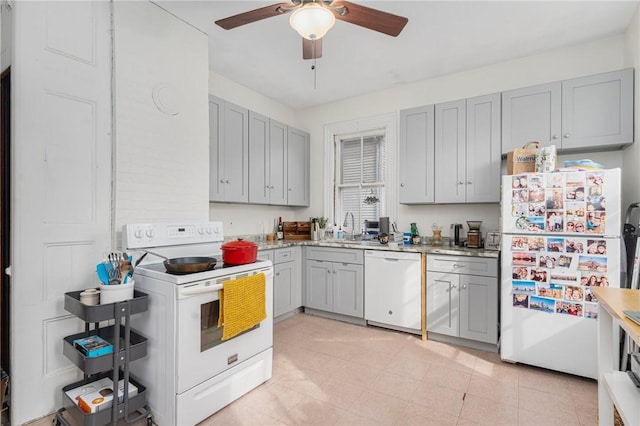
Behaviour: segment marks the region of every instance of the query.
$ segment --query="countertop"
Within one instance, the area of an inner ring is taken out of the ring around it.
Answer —
[[[619,321],[620,325],[635,342],[640,344],[640,326],[625,316],[624,310],[640,311],[640,290],[621,288],[597,287],[591,289],[601,305],[609,312],[612,317]]]
[[[495,258],[499,257],[500,252],[495,250],[491,250],[449,246],[434,246],[426,244],[414,245],[404,245],[400,242],[397,247],[379,244],[377,241],[363,241],[351,242],[344,240],[282,240],[280,241],[258,242],[258,249],[263,250],[283,248],[295,246],[316,246],[355,249],[412,252],[432,254],[438,254],[480,257]]]

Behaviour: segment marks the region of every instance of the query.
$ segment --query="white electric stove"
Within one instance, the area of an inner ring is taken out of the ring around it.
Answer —
[[[130,224],[123,227],[123,249],[136,260],[143,259],[134,270],[135,288],[149,294],[149,313],[132,317],[132,326],[148,339],[148,357],[131,364],[130,371],[147,385],[148,404],[158,425],[191,425],[196,424],[270,378],[272,370],[273,312],[273,266],[269,260],[259,260],[254,263],[236,266],[224,266],[221,261],[223,236],[222,224],[218,222],[186,222],[180,223]],[[266,304],[267,318],[257,326],[229,340],[221,341],[222,329],[217,326],[220,309],[218,293],[226,280],[235,279],[264,272],[266,279]],[[185,275],[167,273],[163,263],[164,259],[149,253],[142,257],[147,250],[170,258],[185,257],[215,257],[218,261],[213,269]]]

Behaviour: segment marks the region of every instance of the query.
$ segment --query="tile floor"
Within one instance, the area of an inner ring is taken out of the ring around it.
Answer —
[[[429,341],[423,342],[416,336],[372,327],[363,327],[303,314],[298,314],[274,325],[274,362],[272,379],[202,422],[201,426],[226,425],[563,425],[597,425],[597,381],[526,366],[503,363],[496,354]]]
[[[429,341],[423,342],[417,336],[371,327],[364,327],[304,314],[298,314],[274,325],[273,378],[202,422],[199,426],[248,425],[534,425],[597,425],[597,385],[596,381],[527,366],[503,363],[496,354]],[[50,418],[35,421],[32,426],[50,425]]]

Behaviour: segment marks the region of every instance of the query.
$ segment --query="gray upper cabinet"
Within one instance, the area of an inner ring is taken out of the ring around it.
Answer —
[[[465,100],[452,101],[435,105],[435,156],[437,160],[435,164],[435,203],[461,203],[466,201],[465,189],[466,175],[466,104]]]
[[[435,108],[435,183],[435,203],[465,203],[498,202],[500,195],[501,156],[500,147],[500,93],[439,104]]]
[[[633,68],[569,80],[562,82],[562,149],[571,150],[610,147],[618,147],[633,142]]]
[[[287,140],[287,163],[288,167],[287,190],[288,194],[287,199],[287,204],[291,206],[308,206],[310,198],[310,137],[309,133],[294,128],[288,127]]]
[[[508,91],[502,93],[502,153],[505,154],[514,149],[521,147],[530,141],[538,141],[543,146],[560,145],[561,123],[561,82],[540,85]]]
[[[288,126],[263,115],[253,112],[209,94],[210,149],[210,201],[277,205],[308,206],[310,197],[310,134]]]
[[[287,137],[287,126],[270,119],[263,115],[250,111],[249,118],[249,203],[287,205],[286,177],[287,173],[286,155]]]
[[[434,139],[434,105],[424,106],[400,111],[400,122],[399,171],[400,177],[399,202],[405,204],[433,203],[435,199],[435,185],[434,181],[435,175],[434,166],[435,162]]]
[[[489,202],[500,202],[501,170],[501,139],[500,124],[501,102],[500,93],[466,99],[466,168],[466,179],[465,183],[466,193],[466,202],[472,203]]]
[[[209,99],[210,129],[210,201],[237,202],[248,202],[248,110],[210,95]]]
[[[555,145],[559,151],[571,152],[618,148],[633,142],[633,68],[611,72],[503,92],[502,97],[502,153],[504,154],[531,141],[539,141],[542,146]]]

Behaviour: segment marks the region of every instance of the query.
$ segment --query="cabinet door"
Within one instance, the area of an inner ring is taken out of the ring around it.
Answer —
[[[313,260],[307,260],[306,267],[306,293],[305,306],[322,310],[329,311],[333,311],[333,283],[332,264]]]
[[[466,171],[465,176],[466,202],[472,203],[483,202],[500,202],[501,161],[500,124],[500,94],[489,95],[466,99],[467,122],[466,141]]]
[[[210,139],[210,149],[209,153],[210,157],[209,161],[210,167],[209,192],[209,201],[224,201],[224,164],[225,149],[224,140],[224,119],[225,101],[219,98],[209,95],[209,117]]]
[[[269,203],[275,205],[286,205],[288,197],[287,176],[287,169],[288,165],[287,156],[287,126],[274,120],[270,120],[270,143],[269,158],[268,162],[270,166],[269,174],[270,198]]]
[[[363,266],[343,263],[335,263],[333,266],[333,312],[360,318],[364,318]]]
[[[633,142],[633,68],[619,71],[611,72],[563,81],[562,86],[562,149],[582,149],[629,144]]]
[[[400,177],[399,202],[405,204],[434,203],[434,179],[435,175],[434,166],[434,105],[421,107],[400,111],[400,153],[398,165]]]
[[[554,145],[560,145],[561,123],[561,82],[552,83],[508,91],[502,93],[502,153],[506,154],[516,148],[520,148],[529,141],[538,141],[543,146]]]
[[[427,271],[427,286],[426,315],[427,331],[453,336],[458,336],[459,330],[459,293],[458,289],[459,275]]]
[[[436,160],[435,165],[435,203],[465,203],[465,189],[466,183],[465,174],[466,120],[466,100],[460,100],[435,105],[435,156]]]
[[[287,205],[300,206],[309,206],[310,180],[309,168],[310,156],[310,137],[309,133],[289,127],[288,131],[287,162],[288,168],[287,189],[288,193],[287,200]]]
[[[224,138],[225,186],[225,201],[232,202],[248,202],[248,110],[228,102],[225,102],[225,129]]]
[[[294,309],[295,302],[294,300],[295,296],[293,287],[297,284],[299,285],[299,280],[295,280],[294,275],[294,266],[295,262],[289,262],[281,264],[275,264],[274,269],[274,317],[278,316],[291,311]]]
[[[465,275],[460,275],[460,308],[459,321],[460,325],[459,336],[465,338],[490,343],[497,343],[498,317],[498,283],[497,278]]]
[[[249,191],[248,200],[251,203],[266,204],[270,202],[270,182],[269,178],[270,174],[270,122],[268,117],[249,110],[249,140],[248,144],[249,148]]]

